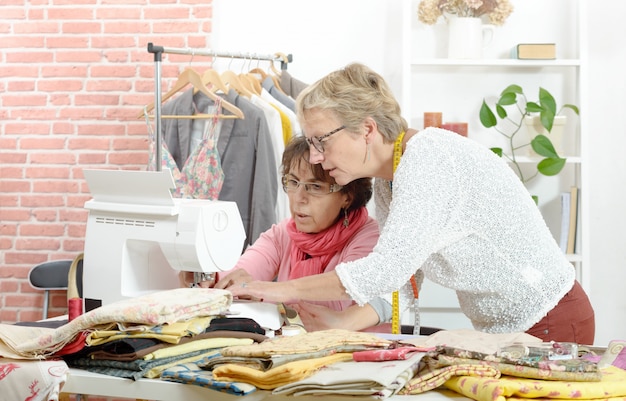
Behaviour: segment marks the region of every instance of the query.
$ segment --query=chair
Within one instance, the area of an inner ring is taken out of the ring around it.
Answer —
[[[31,287],[44,291],[43,319],[47,319],[48,315],[50,296],[50,291],[55,290],[68,290],[68,279],[73,260],[70,259],[64,260],[46,261],[31,268],[28,277]],[[81,257],[76,266],[76,286],[80,297],[82,297],[82,284],[83,262]]]

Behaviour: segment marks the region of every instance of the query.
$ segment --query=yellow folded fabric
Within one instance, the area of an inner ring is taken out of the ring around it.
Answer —
[[[311,375],[319,369],[324,366],[339,362],[352,360],[352,353],[338,353],[329,356],[292,362],[264,371],[257,370],[249,367],[235,364],[227,364],[220,366],[213,370],[213,378],[218,381],[237,382],[243,382],[251,384],[261,389],[268,390],[272,390],[278,387],[301,380]]]
[[[213,318],[212,316],[206,317],[202,316],[179,322],[154,326],[139,325],[135,326],[125,326],[118,325],[122,329],[112,330],[97,329],[89,333],[85,341],[88,346],[94,346],[125,338],[151,338],[176,345],[182,337],[199,334],[205,331]]]
[[[626,371],[613,366],[601,369],[602,380],[597,382],[550,381],[546,380],[528,379],[503,376],[499,379],[474,377],[454,377],[445,382],[444,386],[460,394],[478,401],[511,401],[518,398],[531,399],[529,398],[558,399],[593,400],[600,399],[604,400],[617,397],[626,397]]]

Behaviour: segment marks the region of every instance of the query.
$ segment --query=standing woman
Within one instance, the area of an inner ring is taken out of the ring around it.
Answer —
[[[509,166],[485,146],[446,130],[428,128],[421,132],[409,129],[387,84],[380,75],[361,64],[352,64],[326,76],[302,92],[297,100],[298,119],[310,145],[310,162],[320,164],[341,186],[361,177],[375,177],[374,194],[381,235],[372,253],[362,259],[338,265],[334,272],[281,283],[251,282],[245,287],[232,287],[233,295],[251,295],[273,301],[351,299],[362,305],[372,298],[401,288],[407,298],[407,282],[418,268],[432,281],[456,291],[462,312],[469,318],[476,330],[493,333],[526,332],[547,341],[568,341],[593,345],[595,330],[594,313],[588,298],[575,278],[575,272],[551,234],[529,193]]]

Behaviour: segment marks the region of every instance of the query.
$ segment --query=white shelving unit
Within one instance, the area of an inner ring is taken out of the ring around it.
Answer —
[[[442,111],[444,122],[468,122],[469,137],[489,147],[501,147],[506,151],[507,145],[505,138],[493,130],[482,127],[478,115],[483,99],[495,100],[504,88],[511,84],[521,85],[529,100],[537,100],[539,87],[545,87],[554,95],[558,106],[567,103],[577,104],[581,111],[580,117],[567,110],[568,121],[564,135],[564,151],[567,162],[562,172],[555,177],[539,176],[527,184],[530,193],[539,196],[539,208],[558,242],[561,218],[560,194],[575,184],[580,190],[576,253],[567,256],[576,269],[577,277],[585,289],[589,290],[590,275],[588,240],[588,191],[584,190],[588,180],[587,149],[586,143],[588,135],[585,118],[586,102],[586,51],[585,0],[533,0],[511,1],[515,9],[503,26],[496,27],[494,39],[484,50],[483,59],[457,60],[446,58],[447,46],[446,22],[441,18],[436,25],[425,25],[418,21],[417,12],[419,0],[402,0],[402,48],[400,88],[399,97],[404,115],[412,128],[423,128],[423,112]],[[450,328],[471,327],[470,323],[459,311],[455,293],[427,281],[421,293],[422,324]],[[510,58],[510,51],[517,43],[557,43],[557,60],[518,60]],[[518,161],[524,169],[530,169],[541,159],[523,155]]]

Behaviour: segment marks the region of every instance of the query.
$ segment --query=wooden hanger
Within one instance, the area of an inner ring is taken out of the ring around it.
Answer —
[[[205,86],[210,86],[225,93],[229,92],[226,84],[222,80],[219,73],[215,69],[210,68],[205,71],[202,76],[202,81]],[[210,91],[215,92],[214,89]]]
[[[203,84],[201,76],[194,70],[190,68],[186,68],[178,77],[178,79],[174,86],[161,98],[161,102],[163,103],[190,84],[196,89],[201,92],[214,101],[217,101],[218,95],[212,92]],[[229,102],[221,98],[221,104],[223,108],[233,113],[233,115],[218,115],[219,118],[244,118],[243,112],[238,108]],[[212,118],[216,115],[208,114],[193,114],[195,115],[183,116],[172,116],[162,115],[161,118],[176,118],[180,119],[201,118]],[[154,102],[146,107],[139,117],[142,117],[154,109],[155,105]]]
[[[249,74],[257,74],[260,76],[260,80],[262,81],[268,76],[266,72],[260,68],[257,67],[249,71]]]
[[[260,81],[255,77],[251,74],[249,74],[243,73],[238,75],[243,83],[250,91],[258,96],[260,96],[262,91],[262,87]]]
[[[230,70],[225,70],[227,71],[222,72],[221,77],[222,81],[241,95],[249,99],[252,95],[252,92],[243,84],[241,80],[237,74]]]

